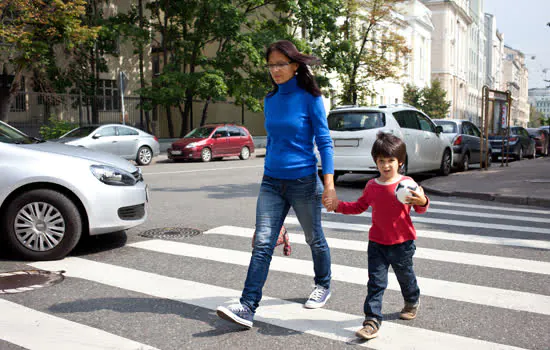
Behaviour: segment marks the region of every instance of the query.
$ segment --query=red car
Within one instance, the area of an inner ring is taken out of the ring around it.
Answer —
[[[527,130],[531,138],[535,140],[536,144],[536,153],[539,155],[546,156],[548,155],[549,145],[549,136],[546,130],[540,129],[528,128]]]
[[[171,147],[167,151],[169,159],[175,160],[200,159],[205,163],[213,159],[220,159],[224,157],[234,156],[238,156],[243,160],[247,160],[254,151],[254,145],[252,137],[249,132],[245,127],[232,124],[214,124],[207,125],[194,129],[183,138],[172,143]]]

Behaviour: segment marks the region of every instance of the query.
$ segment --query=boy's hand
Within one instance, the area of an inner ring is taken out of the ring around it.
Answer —
[[[415,191],[411,190],[411,195],[406,197],[407,204],[411,205],[424,206],[427,204],[427,199],[421,186],[418,186],[417,190]]]
[[[324,193],[323,191],[322,202],[323,204],[327,210],[327,211],[331,212],[336,210],[338,206],[338,197],[337,197],[335,189],[329,189],[325,188]]]

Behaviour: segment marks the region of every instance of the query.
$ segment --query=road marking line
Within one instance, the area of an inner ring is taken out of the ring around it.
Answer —
[[[448,262],[469,265],[532,273],[550,275],[550,263],[530,260],[487,255],[425,248],[417,248],[415,254],[415,258]],[[343,249],[364,252],[368,252],[368,241],[362,241],[333,238],[326,238],[330,248]],[[217,234],[243,237],[251,239],[254,233],[254,229],[233,226],[222,226],[203,232],[206,234]],[[288,233],[293,245],[294,243],[306,245],[304,234]]]
[[[550,234],[550,229],[545,228],[520,226],[501,224],[494,224],[479,222],[471,222],[458,220],[438,219],[440,218],[423,217],[412,215],[411,218],[413,222],[426,223],[437,225],[444,225],[466,227],[483,228],[512,231],[527,232],[547,234]],[[360,214],[354,215],[356,217],[366,217],[370,218],[372,216],[370,212],[365,212]],[[343,214],[332,212],[328,212],[323,207],[322,211],[324,214],[335,215],[343,215]]]
[[[488,236],[475,235],[445,232],[441,231],[421,230],[416,229],[417,237],[446,240],[497,245],[511,246],[524,248],[528,248],[550,250],[550,241],[534,240],[511,238]],[[346,223],[342,222],[322,221],[322,226],[327,228],[354,231],[360,231],[366,233],[370,230],[371,225]],[[287,216],[285,220],[285,224],[290,224],[299,225],[299,222],[296,217]]]
[[[32,266],[53,271],[63,269],[68,277],[80,278],[127,290],[176,301],[212,310],[229,302],[236,302],[241,295],[240,291],[202,283],[174,278],[113,265],[90,261],[73,257],[58,261],[31,263]],[[288,329],[342,342],[357,341],[353,333],[360,328],[364,317],[326,309],[307,310],[300,304],[280,299],[264,296],[255,316],[255,320]],[[512,350],[522,350],[519,348],[490,342],[482,340],[393,323],[386,320],[383,329],[383,336],[364,343],[356,342],[354,345],[380,350],[411,349],[440,350],[443,343],[448,350],[483,350],[487,349]]]
[[[105,331],[31,309],[0,298],[0,339],[28,349],[61,350],[104,350],[108,349],[119,350],[131,349],[140,350],[158,350],[153,347],[109,333]]]
[[[254,168],[262,168],[265,166],[263,165],[257,165],[253,166],[231,167],[221,168],[217,168],[201,169],[191,170],[177,171],[167,172],[147,173],[143,173],[143,176],[155,175],[174,174],[185,173],[206,172],[210,171],[231,170],[235,169]]]
[[[536,294],[468,284],[421,277],[416,276],[423,295],[508,309],[550,315],[550,296]],[[251,253],[233,250],[203,246],[171,241],[149,240],[131,244],[128,246],[157,252],[196,258],[244,266],[248,266],[250,261]],[[273,256],[270,266],[270,270],[309,276],[313,276],[313,263],[309,260],[304,260]],[[367,269],[335,264],[331,265],[333,280],[362,285],[366,286],[368,278]],[[389,272],[388,289],[400,291],[400,287],[394,274]]]
[[[487,218],[491,218],[511,220],[522,221],[535,222],[546,223],[550,223],[550,219],[535,217],[522,216],[503,214],[497,214],[482,212],[475,212],[463,211],[451,210],[439,209],[430,207],[428,210],[429,213],[437,213],[455,215],[476,217]]]
[[[550,214],[550,210],[539,210],[523,208],[518,208],[495,206],[483,205],[479,205],[457,202],[430,201],[430,205],[436,205],[458,207],[462,207],[480,209],[487,209],[504,211],[517,212],[521,212],[535,214],[542,214],[546,215]]]

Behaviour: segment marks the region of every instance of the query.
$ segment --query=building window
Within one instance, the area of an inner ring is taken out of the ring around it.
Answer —
[[[97,95],[98,96],[97,101],[99,110],[106,111],[116,111],[120,110],[120,100],[119,91],[116,80],[99,80],[98,84]]]

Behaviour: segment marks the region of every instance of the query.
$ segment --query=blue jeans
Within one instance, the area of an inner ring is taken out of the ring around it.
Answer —
[[[326,288],[330,288],[331,272],[331,264],[330,251],[321,226],[321,215],[323,186],[317,174],[316,173],[294,180],[277,179],[264,175],[262,181],[256,209],[256,233],[255,240],[244,289],[240,300],[242,304],[248,306],[254,313],[262,297],[262,289],[267,278],[269,267],[280,230],[291,206],[293,208],[305,234],[306,241],[311,249],[315,276],[314,281],[316,285],[320,285]]]
[[[413,270],[413,256],[416,249],[414,241],[410,240],[400,244],[390,245],[382,245],[369,240],[368,249],[368,272],[369,276],[368,285],[368,293],[364,305],[364,312],[367,319],[376,319],[380,324],[383,318],[382,313],[382,303],[383,295],[388,283],[388,268],[391,265],[398,280],[405,302],[409,304],[416,304],[419,299],[420,293],[415,274]]]

